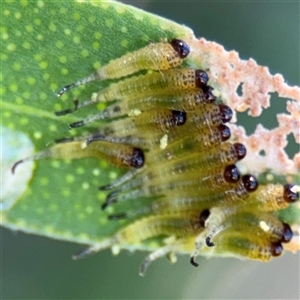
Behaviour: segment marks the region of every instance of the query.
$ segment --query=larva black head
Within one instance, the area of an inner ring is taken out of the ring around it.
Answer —
[[[223,141],[227,141],[231,136],[231,132],[229,127],[225,125],[222,124],[217,127],[221,135],[222,142]]]
[[[277,256],[281,255],[282,251],[283,251],[283,247],[280,242],[276,242],[278,243],[272,243],[271,246],[271,252],[272,256],[276,257]]]
[[[172,110],[172,115],[174,123],[175,124],[178,126],[180,126],[184,124],[185,124],[186,120],[186,112],[182,111]]]
[[[189,55],[190,51],[190,49],[188,45],[183,40],[177,39],[173,39],[170,43],[173,48],[178,54],[181,59],[185,58]]]
[[[137,168],[141,168],[144,164],[145,163],[145,159],[143,151],[139,148],[134,148],[133,151],[132,156],[130,162],[131,167]]]
[[[246,190],[249,192],[253,192],[257,189],[258,185],[258,182],[255,176],[251,174],[247,174],[243,176],[242,177],[242,181],[244,185]]]
[[[216,96],[214,96],[212,92],[214,89],[212,87],[205,85],[203,86],[202,87],[203,94],[205,101],[205,102],[209,102],[210,103],[215,101],[216,100]]]
[[[284,186],[284,200],[289,203],[291,203],[296,202],[299,198],[299,193],[296,189],[295,185],[291,184],[288,184]]]
[[[284,223],[283,224],[283,231],[282,238],[280,242],[284,243],[288,243],[290,240],[291,242],[291,240],[293,236],[293,232],[291,228],[288,224]]]
[[[218,107],[219,107],[221,119],[223,123],[225,123],[229,122],[232,118],[233,113],[231,108],[228,106],[223,104],[219,104]]]
[[[196,70],[195,71],[195,76],[196,86],[200,88],[202,88],[202,87],[207,85],[209,78],[206,72],[202,70],[198,69]]]
[[[246,155],[247,151],[245,146],[243,144],[239,143],[234,143],[236,144],[233,144],[237,157],[238,161],[239,160],[243,159]]]
[[[199,216],[199,223],[201,227],[205,227],[205,222],[208,218],[210,214],[210,211],[208,209],[204,209],[206,210],[203,210]]]
[[[226,167],[225,168],[224,173],[224,177],[226,181],[226,182],[231,183],[235,183],[239,181],[240,179],[240,173],[238,169],[235,165],[230,165]]]

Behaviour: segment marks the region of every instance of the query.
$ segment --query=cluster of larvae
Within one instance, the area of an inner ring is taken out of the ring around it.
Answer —
[[[93,157],[104,159],[115,166],[129,169],[125,175],[107,185],[99,188],[108,192],[106,200],[102,205],[102,211],[113,205],[117,212],[107,217],[113,221],[122,219],[133,220],[112,237],[97,245],[92,246],[75,257],[79,258],[107,247],[125,247],[142,244],[154,238],[160,241],[160,248],[146,257],[139,274],[144,274],[150,262],[164,255],[174,259],[175,253],[191,253],[190,263],[197,267],[196,255],[235,256],[265,261],[281,254],[283,250],[282,243],[290,242],[293,233],[289,225],[282,222],[276,216],[277,211],[286,208],[299,198],[298,186],[290,184],[286,185],[274,184],[259,186],[256,178],[251,174],[241,174],[235,163],[245,158],[246,150],[244,144],[230,142],[231,133],[229,127],[225,125],[232,118],[232,110],[213,95],[213,88],[208,85],[208,76],[204,70],[181,67],[182,61],[190,54],[189,46],[182,40],[174,39],[169,42],[155,43],[113,61],[99,69],[93,74],[64,87],[59,91],[58,97],[71,88],[96,80],[122,79],[93,94],[90,100],[82,102],[74,100],[74,107],[55,113],[59,116],[66,115],[86,106],[98,103],[107,103],[106,108],[83,120],[70,124],[70,128],[76,128],[98,120],[108,120],[107,124],[101,127],[94,133],[88,136],[62,140],[55,146],[37,154],[34,159],[46,157],[59,158],[70,158]],[[122,203],[145,200],[145,204],[139,208],[123,209]]]

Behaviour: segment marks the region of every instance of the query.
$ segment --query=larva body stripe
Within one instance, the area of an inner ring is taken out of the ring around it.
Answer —
[[[127,118],[119,120],[113,122],[109,125],[103,126],[97,132],[106,136],[121,136],[141,134],[149,134],[157,132],[162,133],[167,132],[173,128],[184,125],[185,120],[185,116],[179,117],[177,116],[176,111],[165,109],[166,110],[152,111],[148,111],[136,116],[131,118]]]
[[[195,131],[187,134],[185,130],[179,129],[185,125],[178,127],[174,130],[169,131],[166,136],[168,142],[164,150],[158,147],[165,135],[158,132],[152,134],[148,137],[139,133],[133,136],[132,135],[120,137],[118,136],[110,136],[104,135],[102,130],[100,129],[94,136],[101,135],[102,140],[116,143],[125,144],[146,149],[153,149],[153,154],[147,158],[152,162],[158,161],[162,162],[167,160],[171,157],[180,157],[191,153],[198,152],[218,146],[223,142],[229,139],[231,134],[229,128],[224,125],[208,128],[199,128]],[[88,138],[93,139],[92,135]]]
[[[259,186],[255,192],[251,193],[249,197],[246,202],[240,202],[237,208],[240,211],[249,211],[272,212],[287,208],[289,204],[284,198],[284,187],[279,184],[269,184],[265,186]],[[237,206],[237,203],[235,201],[226,203],[227,210],[223,210],[224,213],[228,213],[236,211],[231,209]]]
[[[116,100],[135,98],[138,94],[141,97],[163,94],[172,94],[176,90],[187,90],[200,88],[197,85],[196,71],[192,69],[169,69],[171,70],[150,73],[143,75],[136,76],[123,80],[120,82],[111,84],[110,86],[103,89],[99,92],[92,95],[92,102],[110,102]]]
[[[153,149],[153,155],[149,156],[148,163],[154,163],[168,161],[181,158],[192,153],[199,153],[203,151],[220,146],[222,142],[226,141],[230,136],[230,132],[228,127],[226,128],[213,127],[202,130],[198,130],[192,134],[185,135],[183,130],[179,130],[168,133],[168,143],[165,149]],[[224,130],[228,130],[228,134],[225,135],[223,134]],[[177,139],[176,137],[182,137]],[[201,132],[199,135],[199,131]]]
[[[229,143],[223,143],[220,148],[213,148],[208,152],[194,153],[186,156],[174,161],[161,162],[159,169],[154,165],[148,165],[144,172],[141,172],[138,177],[133,179],[125,185],[129,188],[133,188],[142,187],[146,182],[159,183],[166,178],[177,180],[185,179],[189,176],[198,176],[203,178],[207,176],[207,169],[211,170],[211,172],[222,167],[236,163],[239,159],[236,152],[235,146]]]
[[[167,193],[179,192],[180,190],[184,190],[193,188],[197,194],[205,194],[211,192],[212,188],[215,192],[217,188],[219,191],[225,189],[229,189],[234,188],[240,179],[240,173],[238,169],[235,165],[229,165],[229,166],[212,171],[208,172],[204,177],[198,174],[189,175],[189,177],[184,179],[180,178],[168,178],[161,182],[148,181],[144,183],[142,188],[136,189],[133,188],[132,185],[125,183],[118,188],[118,195],[120,196],[121,193],[126,194],[126,198],[134,197],[128,195],[132,192],[137,193],[141,196],[156,196]]]
[[[139,217],[145,215],[155,214],[187,212],[197,211],[201,211],[206,209],[210,209],[215,206],[219,206],[223,207],[227,203],[236,203],[236,205],[242,202],[246,202],[250,194],[245,188],[242,182],[239,182],[235,188],[229,190],[221,191],[216,190],[216,192],[213,191],[209,194],[205,196],[199,195],[187,196],[189,195],[179,195],[176,192],[173,197],[165,196],[166,197],[161,197],[149,205],[137,210],[131,210],[126,213],[130,217]]]
[[[101,160],[105,160],[115,166],[125,168],[141,168],[144,164],[144,154],[142,150],[138,148],[126,145],[122,145],[114,144],[103,141],[94,143],[86,147],[85,142],[80,140],[76,140],[63,143],[59,143],[45,150],[40,152],[33,156],[23,160],[19,162],[23,162],[29,160],[38,160],[43,158],[62,159],[78,159],[82,158],[91,157],[96,158]]]
[[[145,111],[155,109],[164,109],[183,110],[187,112],[192,111],[197,107],[206,105],[208,102],[201,88],[197,90],[187,91],[176,91],[172,94],[168,95],[153,95],[145,97],[141,97],[139,96],[130,100],[126,99],[121,100],[117,103],[109,106],[102,112],[108,118],[113,118],[122,116],[127,115],[132,115],[135,110],[141,111]]]
[[[219,130],[224,133],[224,129],[219,127],[223,124],[221,117],[220,111],[218,106],[213,104],[208,104],[205,109],[198,111],[195,113],[187,113],[173,110],[147,111],[136,116],[115,121],[108,125],[101,127],[95,135],[96,136],[102,135],[101,139],[117,143],[124,143],[142,147],[144,148],[148,148],[150,143],[158,145],[162,137],[161,133],[168,133],[168,141],[176,140],[176,141],[180,142],[182,138],[186,137],[189,131],[193,136],[196,132],[203,140],[205,133],[209,134],[215,140],[217,137],[222,138],[220,134],[216,137],[211,133]]]
[[[183,60],[179,55],[174,49],[170,43],[152,43],[147,46],[131,53],[129,53],[119,58],[112,61],[105,66],[100,68],[96,71],[97,75],[100,80],[113,79],[124,77],[137,72],[141,70],[165,70],[177,67],[181,65]]]
[[[122,186],[119,190],[119,193],[113,193],[113,198],[117,200],[117,202],[132,200],[137,199],[144,197],[165,196],[167,195],[172,198],[179,195],[186,196],[199,196],[206,197],[212,194],[212,188],[214,193],[226,191],[236,187],[236,185],[228,182],[224,176],[224,168],[222,168],[206,175],[204,178],[196,174],[189,176],[189,179],[182,179],[178,180],[174,179],[168,179],[161,182],[156,182],[154,183],[150,181],[146,183],[141,187],[137,189],[129,190]]]
[[[100,68],[94,73],[71,84],[65,86],[58,92],[57,96],[59,97],[67,91],[75,87],[97,80],[115,79],[130,75],[142,70],[164,70],[177,67],[181,64],[183,59],[187,57],[190,51],[188,45],[183,41],[178,39],[174,39],[169,43],[153,43],[143,48],[127,54],[121,57],[111,61],[106,65]]]
[[[225,231],[219,235],[215,239],[215,245],[213,248],[213,253],[228,256],[232,255],[236,256],[245,257],[256,260],[264,261],[264,262],[268,261],[273,257],[282,254],[283,248],[280,243],[271,243],[268,239],[264,239],[254,235],[250,235],[246,233],[242,232],[229,231]]]
[[[146,239],[164,235],[167,236],[173,236],[177,237],[186,236],[197,235],[204,229],[199,222],[199,214],[194,212],[192,213],[182,213],[175,216],[171,216],[167,214],[155,216],[148,217],[130,224],[125,228],[115,235],[115,239],[116,243],[121,244],[132,244],[139,243]]]

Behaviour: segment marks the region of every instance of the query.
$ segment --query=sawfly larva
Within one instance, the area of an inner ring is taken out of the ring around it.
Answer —
[[[171,94],[175,91],[197,89],[207,85],[208,79],[207,73],[199,69],[196,70],[189,68],[183,69],[172,69],[164,71],[149,73],[124,79],[118,82],[112,84],[98,92],[92,94],[91,99],[81,103],[75,102],[75,106],[73,109],[69,109],[55,113],[56,115],[61,116],[72,112],[83,107],[98,103],[106,103],[118,100],[136,98],[137,96],[142,97],[148,97],[152,95],[156,95]]]
[[[182,40],[178,39],[174,39],[169,42],[151,43],[147,46],[138,50],[111,61],[106,65],[100,68],[94,73],[71,84],[65,86],[58,92],[57,96],[59,97],[69,90],[75,87],[97,80],[101,81],[111,79],[117,79],[137,72],[143,70],[166,70],[180,66],[184,58],[188,56],[190,51],[189,46]]]

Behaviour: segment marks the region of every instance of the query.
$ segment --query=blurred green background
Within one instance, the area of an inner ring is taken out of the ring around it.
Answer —
[[[1,299],[158,299],[268,299],[299,299],[299,255],[288,254],[267,264],[231,259],[198,259],[201,267],[195,268],[188,263],[188,256],[179,257],[178,263],[172,266],[166,259],[161,259],[151,265],[145,278],[138,277],[138,269],[143,258],[147,254],[139,252],[132,254],[124,251],[117,257],[112,256],[109,250],[80,261],[73,262],[70,256],[82,248],[81,246],[13,232],[1,228]],[[273,74],[278,72],[282,74],[290,85],[299,85],[300,79],[299,61],[300,27],[300,2],[275,2],[269,1],[257,2],[235,1],[230,2],[178,1],[122,1],[133,5],[191,27],[197,36],[220,43],[228,50],[233,49],[239,52],[241,57],[245,59],[252,57],[260,64],[268,66]],[[269,128],[276,125],[275,112],[285,110],[285,100],[279,100],[274,94],[272,109],[267,109],[259,119],[252,119],[243,114],[240,124],[246,124],[248,133],[252,132],[258,122]],[[289,154],[298,148],[290,136]]]

